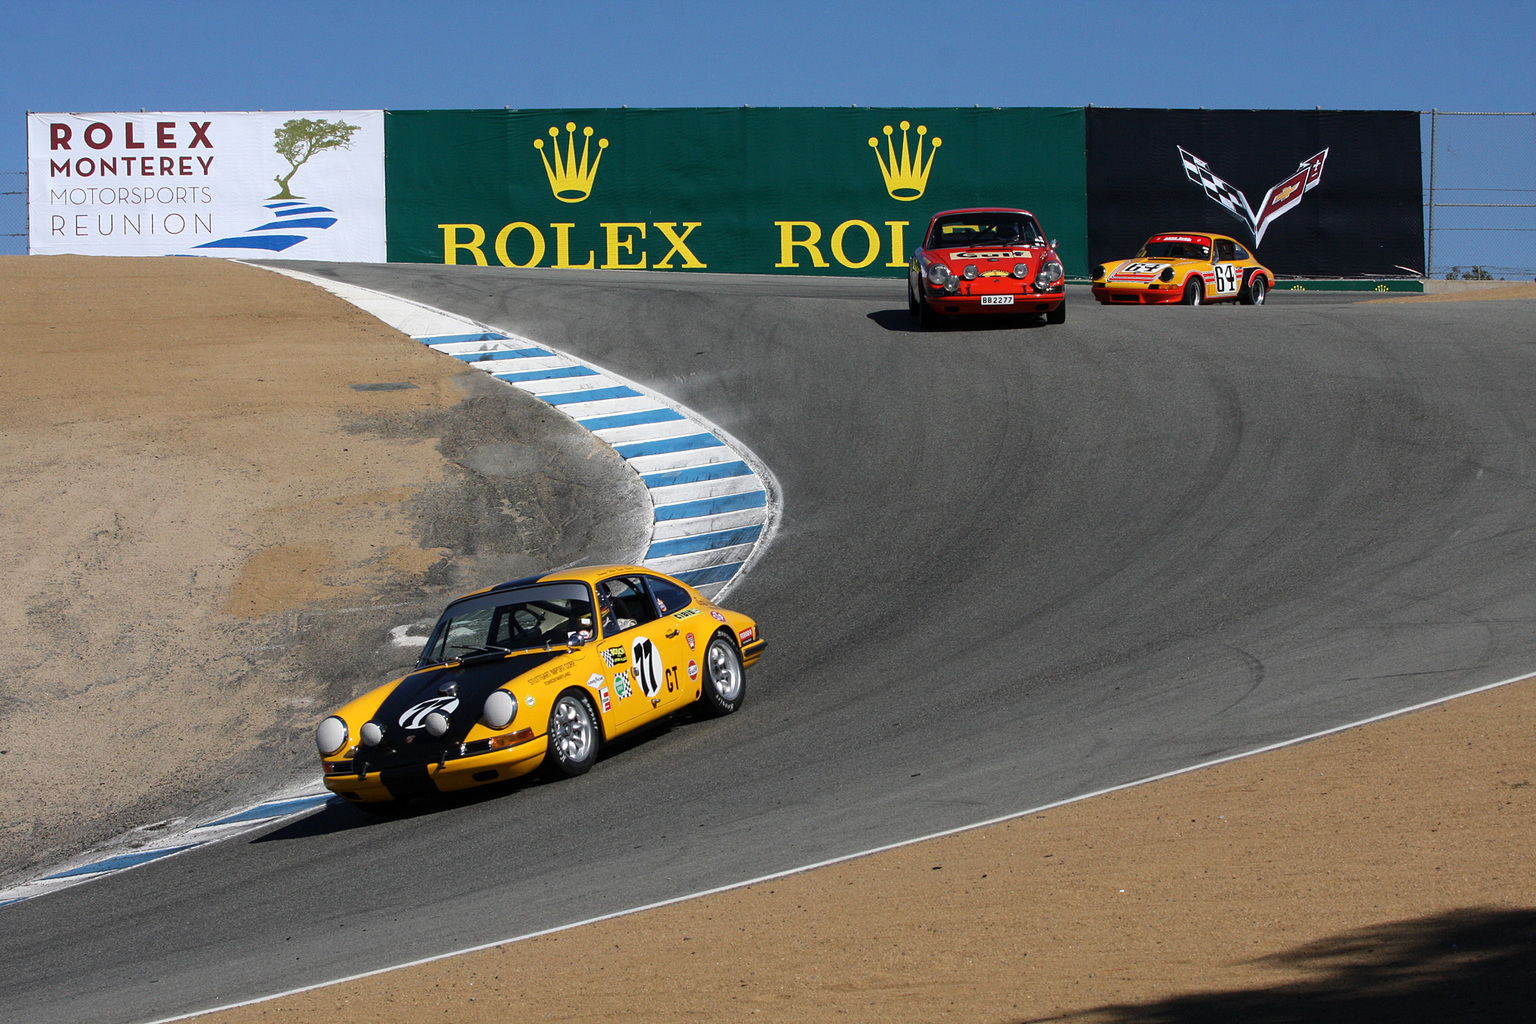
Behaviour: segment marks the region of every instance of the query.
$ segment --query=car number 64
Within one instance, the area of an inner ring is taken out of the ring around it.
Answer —
[[[1237,278],[1236,267],[1229,264],[1224,264],[1215,266],[1216,289],[1218,293],[1229,293],[1237,290]]]

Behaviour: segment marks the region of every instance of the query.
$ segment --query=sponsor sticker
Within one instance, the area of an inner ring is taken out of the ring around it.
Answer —
[[[592,673],[586,683],[591,688],[596,689],[602,687],[605,683],[605,679],[603,675],[599,673]]]
[[[739,639],[741,643],[749,643],[755,640],[755,627],[748,627],[739,631]]]
[[[628,660],[628,654],[625,647],[621,645],[607,648],[602,651],[602,657],[606,665],[611,668],[620,665],[626,664]]]
[[[618,699],[626,699],[630,697],[632,693],[629,671],[620,671],[615,674],[614,679],[614,689]]]
[[[712,618],[721,623],[725,623],[727,621],[724,615],[718,611],[711,611],[710,614]]]
[[[674,619],[681,620],[700,614],[698,608],[688,608],[674,614]]]
[[[686,641],[688,646],[691,651],[696,649],[696,640],[695,636],[692,632],[686,633]]]
[[[605,686],[599,689],[599,694],[603,712],[611,712],[612,705],[608,688]]]
[[[697,681],[699,672],[697,662],[690,659],[687,668],[689,677],[691,681]]]

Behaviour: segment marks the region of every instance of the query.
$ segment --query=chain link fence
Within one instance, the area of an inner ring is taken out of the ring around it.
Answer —
[[[26,254],[27,248],[27,176],[24,172],[0,172],[0,255]]]
[[[1422,146],[1424,155],[1426,276],[1437,279],[1478,280],[1536,280],[1536,113],[1476,113],[1431,111],[1422,114]]]

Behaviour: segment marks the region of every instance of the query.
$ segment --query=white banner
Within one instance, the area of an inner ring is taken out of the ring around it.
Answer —
[[[29,250],[32,254],[149,255],[198,255],[380,262],[386,261],[383,111],[364,111],[47,114],[28,114]]]

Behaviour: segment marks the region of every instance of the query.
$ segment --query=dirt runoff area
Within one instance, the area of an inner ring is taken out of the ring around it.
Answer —
[[[613,451],[537,401],[430,350],[314,286],[224,260],[0,256],[0,776],[0,882],[18,879],[131,829],[180,815],[210,815],[314,772],[312,725],[332,707],[408,666],[416,653],[389,642],[391,628],[432,619],[452,594],[580,560],[632,561],[643,550],[651,521],[643,485]]]

